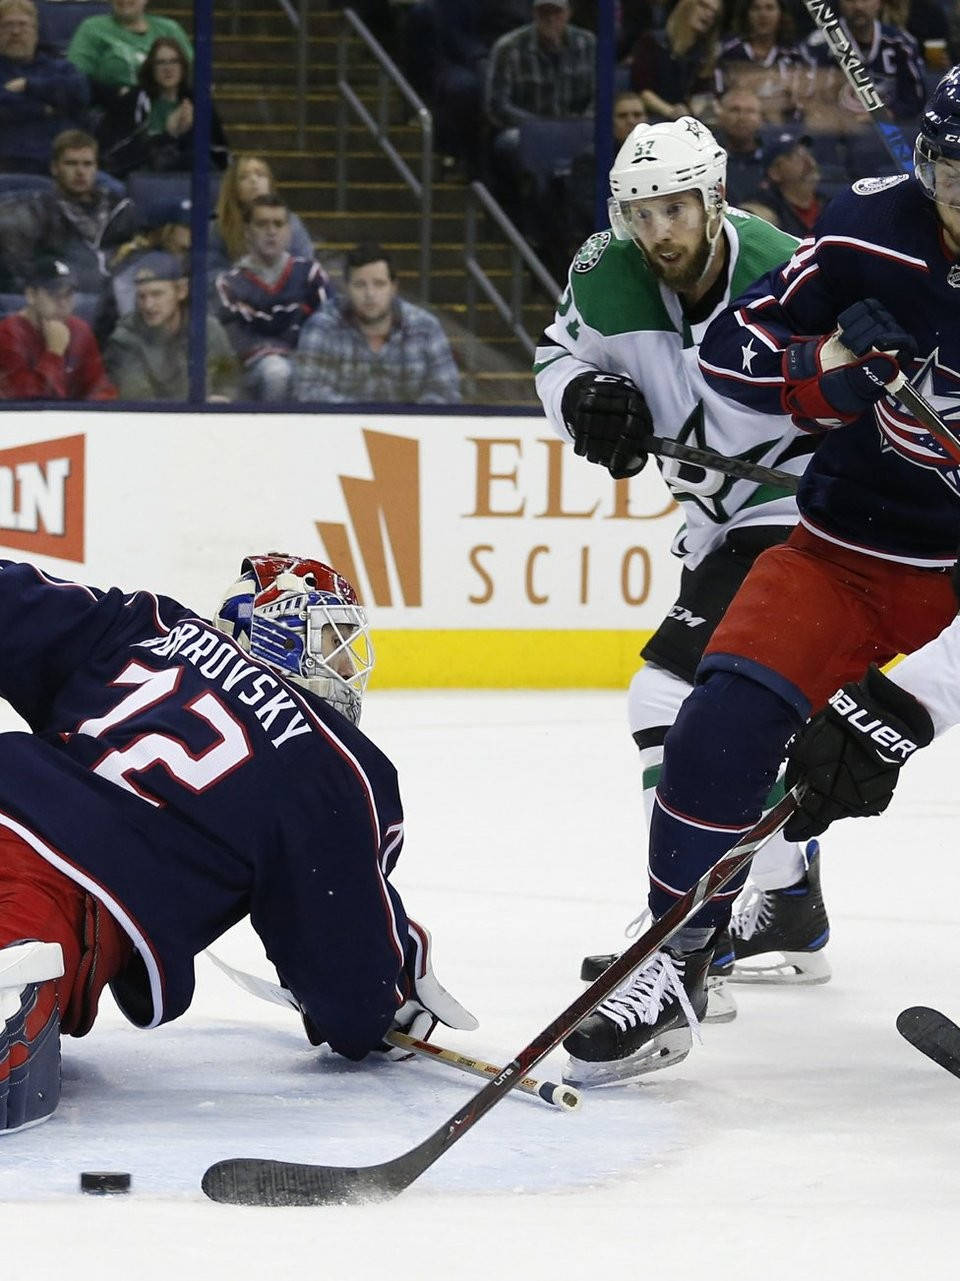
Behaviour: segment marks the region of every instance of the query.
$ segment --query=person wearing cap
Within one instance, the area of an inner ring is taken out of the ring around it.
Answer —
[[[33,0],[0,0],[0,172],[47,173],[53,138],[60,132],[81,122],[89,102],[89,87],[85,76],[67,60],[48,50],[38,49],[38,12]]]
[[[136,310],[120,320],[103,353],[106,366],[121,399],[140,401],[187,401],[189,389],[189,284],[184,263],[172,254],[158,252],[144,257],[134,274]],[[231,401],[237,393],[237,365],[228,338],[215,316],[206,316],[207,374],[207,401]]]
[[[790,130],[783,130],[769,138],[763,147],[762,160],[765,181],[757,197],[772,210],[781,228],[802,238],[810,234],[824,206],[824,201],[819,194],[820,170],[812,151],[813,139],[808,135],[802,135]]]
[[[97,342],[90,327],[80,318],[72,315],[76,290],[74,279],[67,264],[57,259],[44,257],[36,260],[29,268],[23,309],[0,319],[0,398],[6,400],[29,399],[60,400],[106,400],[115,398],[116,391],[106,375]]]

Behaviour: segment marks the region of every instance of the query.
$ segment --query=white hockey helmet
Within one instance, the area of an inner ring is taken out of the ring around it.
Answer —
[[[719,233],[724,211],[727,155],[707,127],[692,117],[686,116],[672,122],[637,125],[628,136],[617,155],[610,173],[611,198],[608,203],[611,226],[617,238],[623,240],[635,239],[630,226],[630,206],[634,201],[693,190],[700,192],[707,219],[706,234],[712,245]]]

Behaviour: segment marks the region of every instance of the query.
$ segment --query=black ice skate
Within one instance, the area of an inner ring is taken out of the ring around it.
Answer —
[[[749,890],[742,903],[737,901],[730,927],[735,959],[730,982],[746,983],[817,984],[830,980],[831,970],[823,950],[829,938],[829,923],[820,884],[819,844],[813,839],[805,849],[806,873],[794,886],[770,891]]]
[[[734,967],[734,951],[729,933],[725,930],[718,935],[714,947],[714,955],[709,967],[707,977],[708,1002],[706,1012],[700,1021],[707,1023],[731,1022],[737,1016],[737,1007],[733,995],[726,987]],[[617,957],[619,953],[586,955],[581,962],[580,977],[583,982],[592,983]],[[627,937],[634,937],[649,922],[650,914],[646,912],[627,928]]]
[[[570,1056],[562,1078],[569,1084],[588,1088],[626,1083],[684,1059],[692,1046],[693,1031],[707,1009],[706,975],[714,949],[713,943],[701,951],[679,954],[667,949],[657,952],[646,965],[596,1008],[563,1043]]]

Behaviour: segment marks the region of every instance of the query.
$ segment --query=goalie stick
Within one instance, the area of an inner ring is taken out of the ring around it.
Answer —
[[[312,1165],[257,1158],[237,1158],[218,1161],[207,1169],[201,1182],[203,1192],[214,1201],[255,1206],[305,1206],[383,1201],[399,1194],[442,1156],[516,1085],[517,1081],[577,1027],[614,990],[678,932],[691,917],[749,863],[755,853],[781,829],[795,811],[800,793],[799,787],[788,792],[660,918],[642,934],[490,1082],[420,1144],[390,1161],[362,1167]]]
[[[803,0],[804,6],[814,23],[823,34],[833,57],[859,101],[869,114],[871,122],[892,160],[903,173],[913,173],[913,148],[891,117],[860,58],[853,48],[850,40],[829,4],[824,0]]]
[[[922,1006],[915,1006],[902,1011],[897,1019],[896,1028],[907,1041],[936,1063],[954,1075],[960,1078],[960,1027],[945,1015],[934,1009]]]

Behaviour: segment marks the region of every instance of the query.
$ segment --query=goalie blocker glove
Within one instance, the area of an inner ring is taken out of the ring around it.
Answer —
[[[573,441],[575,454],[607,468],[615,479],[630,477],[641,471],[647,460],[645,444],[653,434],[652,417],[643,396],[630,380],[622,376],[597,372],[586,372],[572,379],[563,392],[561,410],[564,422]]]
[[[819,834],[840,817],[875,816],[885,811],[892,797],[902,764],[918,748],[928,746],[935,734],[931,715],[915,697],[883,675],[873,664],[862,681],[845,684],[797,734],[788,751],[786,782],[788,789],[799,783],[806,789],[799,800],[797,813],[787,822],[783,833],[788,841],[804,841]]]
[[[915,341],[875,299],[868,299],[854,304],[839,315],[837,330],[826,338],[801,340],[791,344],[783,353],[784,407],[803,426],[837,426],[852,422],[886,394],[887,386],[900,373],[900,363],[912,359],[917,350]]]

